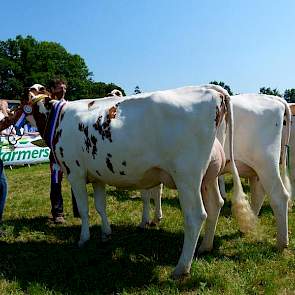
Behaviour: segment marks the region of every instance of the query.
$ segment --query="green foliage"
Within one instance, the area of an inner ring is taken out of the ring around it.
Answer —
[[[261,94],[265,94],[269,95],[280,96],[280,97],[282,96],[277,88],[272,89],[269,87],[265,88],[267,87],[261,87],[259,93]]]
[[[208,84],[211,84],[218,85],[222,87],[226,90],[228,91],[229,95],[233,95],[233,91],[232,93],[230,86],[226,85],[224,82],[220,81],[219,82],[217,81],[212,81]]]
[[[92,186],[88,185],[90,226],[91,239],[82,250],[76,246],[80,232],[80,220],[73,217],[71,207],[71,196],[69,183],[64,179],[63,186],[64,205],[66,224],[54,225],[48,218],[50,214],[49,185],[50,176],[48,164],[6,169],[9,186],[9,193],[2,228],[5,232],[5,236],[0,237],[0,294],[43,294],[47,295],[76,294],[143,294],[147,295],[162,294],[295,294],[295,255],[294,251],[295,211],[289,213],[290,249],[282,252],[277,251],[275,247],[276,228],[273,214],[268,201],[263,205],[259,218],[259,235],[244,235],[239,232],[236,222],[231,216],[230,201],[225,201],[218,222],[213,251],[200,257],[192,264],[191,275],[183,280],[175,281],[169,277],[179,257],[183,241],[183,220],[176,192],[165,188],[162,202],[164,217],[159,226],[142,230],[136,229],[141,217],[142,201],[135,191],[119,191],[112,187],[107,187],[107,211],[113,232],[112,240],[103,244],[100,239],[100,219],[95,209]],[[226,178],[226,184],[230,184],[232,179]],[[250,188],[243,182],[244,188]],[[204,236],[202,231],[200,239]]]
[[[0,97],[7,99],[18,99],[25,95],[25,89],[36,83],[47,85],[51,79],[59,77],[66,80],[68,84],[67,100],[72,100],[86,98],[100,97],[104,96],[110,91],[116,88],[122,90],[120,87],[113,84],[107,84],[100,82],[94,82],[92,79],[92,74],[89,70],[83,58],[76,54],[69,54],[64,47],[57,43],[44,41],[40,42],[29,36],[25,38],[18,36],[14,39],[9,39],[6,41],[0,41]]]
[[[285,98],[287,102],[291,103],[295,103],[295,88],[290,88],[292,89],[286,89],[284,93],[284,98]]]

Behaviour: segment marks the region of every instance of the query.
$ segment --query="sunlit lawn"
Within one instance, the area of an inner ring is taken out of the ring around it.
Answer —
[[[116,191],[113,187],[108,187],[107,212],[113,228],[112,240],[106,243],[100,242],[100,219],[94,208],[92,187],[88,186],[90,211],[91,239],[84,249],[80,249],[76,246],[80,231],[80,220],[72,217],[69,184],[64,180],[63,191],[66,223],[62,225],[54,225],[50,220],[49,179],[49,168],[47,164],[17,168],[12,170],[6,169],[9,183],[9,195],[2,228],[5,232],[5,236],[0,238],[0,294],[155,294],[295,294],[295,263],[294,212],[289,213],[290,248],[280,253],[275,248],[275,221],[267,200],[263,207],[260,218],[259,234],[246,236],[240,233],[230,211],[230,201],[226,202],[219,219],[213,252],[198,258],[193,264],[190,277],[181,281],[175,281],[170,278],[171,273],[179,258],[183,240],[183,221],[176,193],[166,189],[162,204],[163,208],[164,218],[159,227],[152,228],[142,231],[137,228],[141,218],[142,202],[136,192]],[[227,187],[231,186],[227,178]]]

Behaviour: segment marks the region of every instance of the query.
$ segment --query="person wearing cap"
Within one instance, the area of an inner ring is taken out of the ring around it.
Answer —
[[[63,202],[62,192],[61,188],[63,173],[59,165],[55,161],[53,153],[51,151],[49,156],[50,164],[51,179],[50,190],[51,212],[53,218],[53,222],[57,224],[64,223]],[[54,79],[49,82],[49,86],[48,88],[51,94],[51,98],[58,100],[65,100],[65,95],[67,87],[66,86],[66,81],[58,79]],[[39,84],[35,84],[28,89],[35,95],[47,89],[43,85]],[[80,217],[73,191],[72,192],[72,197],[73,211],[74,217]]]
[[[60,168],[56,166],[52,152],[50,154],[51,183],[50,197],[51,203],[51,208],[52,206],[51,212],[55,223],[64,223],[63,205],[63,201],[61,189],[61,186],[63,174]],[[65,100],[65,96],[67,88],[66,81],[59,79],[55,79],[50,81],[49,86],[52,98],[58,100]],[[71,189],[72,197],[73,213],[74,217],[80,217],[75,198],[72,190]],[[53,180],[54,167],[58,169],[58,177],[57,182]]]

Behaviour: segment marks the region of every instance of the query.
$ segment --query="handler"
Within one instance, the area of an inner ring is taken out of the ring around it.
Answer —
[[[54,168],[53,165],[55,165],[53,159],[54,157],[51,151],[50,156],[51,183],[50,197],[51,203],[51,211],[53,218],[54,223],[64,223],[63,205],[63,201],[61,189],[61,186],[63,174],[59,166],[58,178],[57,184],[53,179]],[[66,81],[59,79],[54,79],[50,81],[49,88],[53,99],[60,100],[65,100],[65,96],[67,88]],[[72,194],[72,198],[73,212],[74,217],[80,217],[77,206],[75,198],[72,190],[71,189]]]
[[[61,187],[63,175],[62,171],[58,164],[55,162],[53,154],[51,150],[49,158],[50,162],[51,181],[50,190],[51,212],[53,219],[53,223],[60,224],[65,222],[64,218],[63,207],[63,200]],[[67,87],[65,81],[60,79],[54,79],[49,82],[48,88],[51,93],[51,97],[56,100],[65,100],[65,95]],[[73,213],[74,217],[80,217],[77,206],[75,198],[72,190],[72,195]],[[38,91],[42,85],[38,84],[35,84],[29,89]],[[38,85],[38,89],[32,88],[36,85]]]

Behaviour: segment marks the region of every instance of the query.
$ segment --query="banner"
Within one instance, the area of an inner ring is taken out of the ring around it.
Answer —
[[[36,140],[42,140],[40,135],[37,133],[32,135],[26,134],[21,137],[14,146],[9,144],[7,136],[0,135],[0,157],[3,161],[5,165],[19,165],[39,163],[45,162],[49,162],[49,158],[50,150],[48,147],[40,147],[33,144]],[[16,138],[20,138],[17,135]]]

